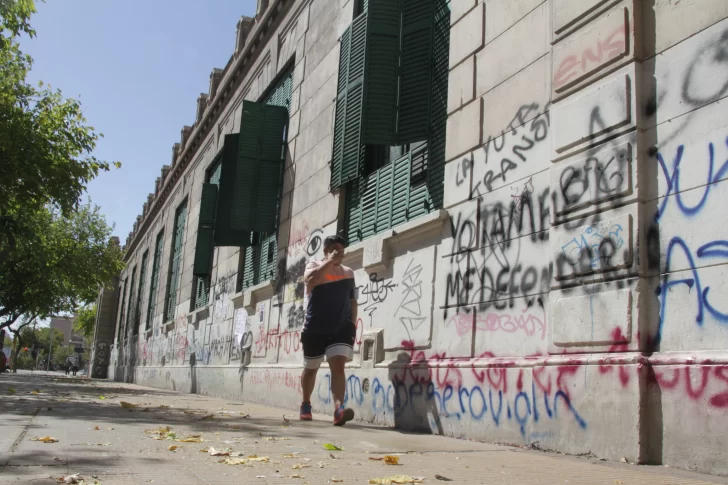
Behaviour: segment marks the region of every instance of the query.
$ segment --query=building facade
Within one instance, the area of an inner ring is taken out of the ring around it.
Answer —
[[[104,292],[96,334],[93,375],[158,387],[295,408],[300,404],[301,330],[304,319],[302,274],[307,260],[322,257],[322,240],[337,233],[348,239],[345,263],[355,271],[359,297],[355,361],[348,367],[347,402],[364,421],[491,442],[519,443],[556,451],[686,468],[717,474],[728,474],[724,437],[728,431],[728,247],[723,206],[728,192],[728,3],[723,0],[402,0],[272,0],[260,3],[255,18],[241,18],[234,53],[225,68],[212,70],[209,93],[199,96],[195,124],[183,128],[169,165],[165,165],[126,243],[126,264],[115,291]],[[330,378],[323,368],[313,395],[314,411],[331,412]]]

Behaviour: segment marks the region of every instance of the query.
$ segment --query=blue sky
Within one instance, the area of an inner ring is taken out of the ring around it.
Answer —
[[[109,222],[116,225],[114,232],[124,242],[149,193],[153,192],[155,180],[164,164],[170,164],[173,144],[179,141],[182,127],[194,123],[197,97],[209,89],[209,75],[213,67],[224,68],[234,49],[237,20],[243,15],[254,16],[257,0],[214,0],[209,2],[196,0],[49,0],[38,4],[38,12],[31,21],[38,34],[35,39],[22,39],[21,48],[35,59],[29,81],[42,80],[63,91],[64,96],[80,99],[88,122],[104,135],[93,154],[102,160],[122,162],[122,168],[101,175],[90,184],[88,192],[94,203],[100,205]]]

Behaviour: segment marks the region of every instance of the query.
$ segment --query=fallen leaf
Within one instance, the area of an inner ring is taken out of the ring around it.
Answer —
[[[384,463],[388,465],[399,465],[399,458],[398,456],[390,455],[386,455],[384,458]]]
[[[383,461],[384,459],[384,457],[369,457],[369,460],[374,461]]]
[[[229,465],[244,465],[248,463],[248,460],[244,458],[231,458],[229,457],[222,460],[218,463],[221,463]]]
[[[259,478],[263,479],[267,477],[263,475],[258,475],[260,476],[256,476],[256,478]]]
[[[199,451],[204,453],[208,453],[208,448],[202,448],[204,449],[200,449]]]
[[[334,456],[331,452],[329,455],[330,458],[335,460],[336,459],[335,454]]]
[[[170,445],[168,448],[169,451],[174,451],[178,449],[178,446],[174,445]]]
[[[37,441],[45,443],[54,443],[58,442],[58,440],[54,438],[49,436],[44,436],[46,437],[35,437],[30,440],[33,441]]]
[[[619,480],[615,480],[614,482],[616,483],[614,484],[621,485],[625,482],[623,482]]]
[[[54,461],[62,461],[62,459],[58,457],[54,457],[53,460]]]
[[[270,461],[268,457],[257,457],[256,455],[252,455],[247,458],[252,462],[262,462],[266,463]]]
[[[436,473],[435,477],[437,480],[444,481],[453,481],[453,480],[447,477],[437,474]]]
[[[330,482],[334,483],[338,483],[343,482],[343,479],[336,478],[332,477],[331,479],[330,477]]]
[[[138,405],[127,402],[121,401],[120,404],[122,408],[128,409],[137,408],[138,406]]]
[[[188,415],[192,415],[196,413],[194,411],[184,410],[183,413]]]
[[[383,485],[402,484],[413,484],[422,483],[425,479],[421,477],[414,477],[402,475],[398,475],[385,478],[380,478],[370,479],[369,482],[371,484]]]
[[[299,457],[299,453],[297,452],[293,453],[284,454],[283,457],[286,458],[297,458]]]
[[[113,430],[116,428],[111,427],[113,428],[105,428],[108,430]]]
[[[7,390],[7,393],[10,394],[15,394],[16,392],[16,391],[13,387],[9,387]]]
[[[100,395],[99,398],[99,400],[104,400],[107,398],[103,395]]]
[[[321,461],[317,463],[317,467],[320,468],[324,468],[326,464],[324,463],[326,462]]]
[[[175,441],[179,442],[194,443],[204,442],[204,441],[201,437],[197,436],[191,436],[181,439],[176,439]]]
[[[214,419],[214,415],[210,414],[211,415],[207,415],[199,419],[202,421],[207,420],[212,420]]]
[[[227,449],[219,450],[217,450],[213,447],[209,447],[208,454],[211,456],[228,456],[231,454],[231,450]]]
[[[336,445],[329,443],[327,443],[322,446],[327,450],[334,451],[343,451],[343,448]]]
[[[100,430],[102,429],[98,426],[96,426],[95,425],[94,430]]]
[[[289,478],[301,479],[305,478],[304,477],[298,474],[293,474],[292,476],[291,474]]]
[[[40,391],[36,390],[34,390],[30,393],[35,395],[40,394]]]
[[[157,408],[162,409],[168,409],[171,407],[167,405],[161,405]]]
[[[297,470],[305,468],[310,468],[310,465],[302,464],[296,464],[291,467],[291,468]]]
[[[58,483],[75,484],[77,484],[83,482],[83,478],[78,474],[72,474],[74,475],[70,475],[63,477],[58,477],[57,480]]]
[[[283,418],[284,422],[288,423],[291,421],[284,416],[286,415],[283,415]]]
[[[628,463],[628,461],[626,457],[622,457],[620,461],[623,463]]]
[[[248,418],[251,416],[248,413],[240,412],[240,416],[244,419]]]

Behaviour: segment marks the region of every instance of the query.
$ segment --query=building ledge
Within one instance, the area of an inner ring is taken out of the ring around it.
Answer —
[[[440,209],[362,241],[345,249],[344,264],[349,264],[361,257],[361,266],[368,272],[375,272],[380,270],[387,269],[391,256],[392,250],[405,246],[415,240],[421,239],[434,234],[440,234],[443,225],[449,218],[448,210]]]
[[[239,292],[232,296],[231,300],[235,308],[245,307],[249,314],[255,313],[255,307],[257,303],[271,298],[274,293],[274,280],[268,280],[251,287],[246,290]]]

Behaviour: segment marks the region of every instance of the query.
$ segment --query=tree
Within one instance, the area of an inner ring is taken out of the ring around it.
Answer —
[[[95,304],[79,307],[75,313],[76,318],[74,326],[75,330],[82,333],[87,340],[93,339],[95,327],[96,313],[97,309]]]
[[[54,348],[53,350],[52,357],[52,361],[54,365],[60,366],[64,365],[67,360],[71,357],[79,355],[75,352],[75,348],[72,346],[64,346],[66,347]]]
[[[0,328],[9,327],[19,315],[32,314],[43,317],[55,314],[73,312],[79,304],[94,301],[100,287],[107,284],[123,267],[121,248],[110,240],[111,231],[98,207],[89,202],[67,215],[56,209],[46,207],[41,210],[29,211],[23,221],[26,230],[23,237],[18,239],[15,248],[5,260],[0,262],[0,318],[5,318]]]

